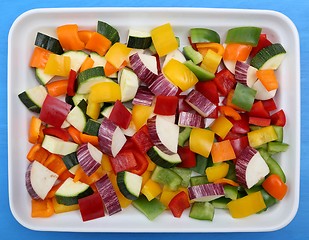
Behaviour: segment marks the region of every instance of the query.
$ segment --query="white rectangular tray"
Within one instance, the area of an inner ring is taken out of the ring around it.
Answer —
[[[277,12],[258,10],[183,8],[78,8],[60,9],[40,9],[28,11],[17,18],[10,30],[8,42],[8,150],[9,197],[11,210],[18,222],[30,229],[45,231],[108,232],[226,232],[273,231],[284,227],[292,221],[298,209],[299,197],[300,165],[300,61],[299,38],[296,28],[289,18]],[[120,32],[122,42],[126,41],[127,33],[129,28],[149,30],[154,27],[165,23],[170,22],[177,36],[183,41],[187,41],[188,30],[193,27],[202,27],[214,29],[224,38],[227,30],[233,27],[248,25],[261,27],[272,42],[280,42],[287,51],[287,56],[277,73],[280,83],[279,93],[276,97],[280,107],[285,110],[287,117],[287,123],[284,134],[284,141],[290,144],[289,150],[278,158],[279,162],[286,174],[289,188],[287,195],[284,200],[264,213],[237,220],[232,218],[226,211],[216,210],[213,222],[195,220],[188,217],[188,211],[179,219],[175,218],[168,212],[161,215],[153,221],[149,221],[145,216],[131,206],[118,214],[83,223],[79,211],[68,213],[59,214],[47,219],[31,218],[31,209],[30,198],[26,190],[24,177],[27,164],[26,155],[31,145],[27,141],[27,132],[29,120],[31,115],[17,97],[19,93],[37,85],[33,72],[28,65],[37,31],[56,36],[55,30],[57,26],[70,23],[77,23],[81,29],[95,29],[98,20],[104,21],[116,27]]]

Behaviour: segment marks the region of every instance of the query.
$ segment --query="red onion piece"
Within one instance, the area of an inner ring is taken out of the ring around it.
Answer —
[[[157,62],[156,57],[137,52],[129,57],[130,64],[132,69],[141,81],[142,81],[148,85],[149,85],[156,79],[158,71],[157,68]]]
[[[235,70],[235,77],[236,81],[237,81],[250,87],[252,87],[256,80],[257,80],[256,73],[257,69],[251,66],[247,63],[241,61],[237,61],[236,63]]]
[[[207,184],[204,184],[188,187],[189,198],[192,200],[197,201],[210,201],[220,197],[224,196],[224,189],[222,184],[218,184],[211,183]]]
[[[140,86],[138,89],[136,94],[132,102],[133,105],[140,105],[151,106],[153,101],[154,97],[153,93],[147,88],[149,87],[144,86]]]
[[[98,191],[101,196],[102,199],[107,212],[110,215],[112,215],[122,210],[117,196],[112,184],[107,174],[105,174],[102,178],[98,180],[95,184]]]
[[[193,89],[187,96],[185,99],[186,102],[203,117],[207,117],[216,109],[216,105],[213,103],[201,93],[194,89]]]
[[[171,122],[170,122],[163,117],[159,115],[157,115],[147,120],[149,121],[147,121],[148,130],[150,137],[154,145],[156,146],[162,151],[167,154],[171,155],[177,153],[178,142],[179,130],[179,126]]]
[[[126,138],[120,128],[107,118],[104,118],[100,126],[98,134],[99,141],[99,145],[102,152],[107,154],[107,155],[115,157],[121,149],[125,143],[126,142]]]
[[[239,157],[237,158],[235,168],[237,180],[239,184],[247,188],[251,188],[253,186],[269,173],[269,169],[268,166],[257,150],[249,146],[247,146],[241,153]]]
[[[149,88],[154,95],[159,96],[157,95],[171,96],[175,96],[178,92],[178,87],[171,83],[163,74],[164,73],[160,73],[156,79],[149,85]]]
[[[30,163],[28,167],[25,175],[26,187],[29,194],[33,199],[40,199],[44,200],[48,193],[55,183],[58,178],[58,175],[50,170],[46,167],[40,163],[36,161],[35,161],[31,163]]]
[[[77,153],[77,158],[79,162],[80,165],[87,176],[90,176],[92,174],[100,167],[101,163],[102,156],[102,152],[100,151],[90,143],[84,143],[78,148]]]
[[[203,128],[205,127],[205,123],[204,119],[200,114],[192,112],[180,112],[179,115],[178,121],[178,125],[182,127],[190,127]]]

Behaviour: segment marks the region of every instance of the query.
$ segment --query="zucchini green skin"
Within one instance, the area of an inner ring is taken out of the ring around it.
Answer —
[[[120,37],[118,31],[113,27],[107,23],[106,22],[98,21],[97,26],[97,32],[101,34],[110,40],[112,43],[113,44],[120,41]]]
[[[88,120],[84,129],[84,133],[95,136],[98,136],[98,132],[100,127],[100,123],[92,119],[88,119]]]
[[[273,44],[268,46],[260,50],[252,59],[250,63],[250,65],[258,69],[262,69],[265,64],[266,63],[272,59],[279,55],[284,54],[286,54],[286,51],[283,46],[279,43],[275,43]]]
[[[169,155],[162,153],[161,152],[157,147],[153,147],[148,150],[147,154],[149,157],[155,164],[164,168],[169,168],[173,167],[182,161],[181,160],[180,157],[179,159],[180,161],[175,162],[173,159],[169,159]]]
[[[257,27],[246,26],[242,27],[238,27],[234,28],[228,30],[226,39],[225,43],[234,43],[245,44],[250,45],[254,47],[257,46],[262,29],[262,28]]]
[[[29,97],[26,91],[23,92],[18,95],[19,98],[22,102],[28,109],[29,110],[36,113],[40,113],[41,109],[41,107],[34,103]]]
[[[88,196],[94,193],[94,192],[90,186],[86,189],[86,190],[74,196],[69,196],[57,195],[56,193],[55,197],[58,203],[61,204],[68,206],[76,204],[78,204],[78,199]]]
[[[72,153],[66,155],[62,157],[62,159],[68,170],[75,166],[79,164],[77,157],[77,153],[76,152],[72,152]]]
[[[131,174],[130,173],[126,171],[122,171],[117,173],[117,182],[120,192],[127,198],[131,200],[135,200],[140,196],[138,195],[134,195],[131,190],[129,185],[133,185],[133,182],[128,183],[127,181],[132,181],[134,180],[130,179],[130,176],[128,180],[127,178],[127,174]],[[134,184],[135,186],[135,183]]]
[[[18,96],[21,101],[28,109],[29,110],[36,113],[40,113],[42,105],[47,94],[47,92],[45,88],[41,85],[37,86],[37,87],[24,91],[18,95]],[[34,95],[35,95],[35,97],[31,96]],[[37,101],[33,100],[36,99]]]
[[[64,53],[63,49],[58,39],[52,37],[47,35],[40,32],[38,32],[36,36],[35,43],[36,46],[43,48],[56,54],[58,54],[60,55]]]

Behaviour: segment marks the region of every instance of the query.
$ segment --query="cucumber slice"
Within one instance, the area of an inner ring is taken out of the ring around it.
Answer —
[[[234,43],[245,44],[250,45],[254,47],[257,46],[262,29],[258,27],[245,26],[243,27],[239,27],[233,28],[228,30],[226,38],[225,43]]]
[[[52,75],[44,73],[44,69],[36,68],[35,71],[35,76],[38,82],[42,85],[46,85],[54,76],[55,75]]]
[[[40,32],[38,32],[36,36],[35,43],[36,46],[40,47],[59,55],[63,53],[64,52],[62,47],[59,41],[59,40],[47,35]]]
[[[82,51],[67,51],[62,55],[70,57],[71,61],[71,69],[75,71],[77,73],[81,66],[88,56],[88,54]]]
[[[196,76],[200,81],[207,81],[213,79],[214,79],[215,75],[214,74],[195,64],[190,60],[189,60],[185,62],[184,61],[184,65],[188,67]]]
[[[87,101],[88,97],[88,94],[75,94],[72,98],[72,99],[74,106],[77,106],[82,100]]]
[[[90,88],[97,83],[109,81],[113,81],[112,80],[104,76],[104,69],[102,66],[98,66],[98,67],[91,68],[84,71],[79,74],[77,80],[78,85],[76,93],[81,94],[87,94],[90,92]]]
[[[97,32],[101,34],[107,38],[112,42],[112,46],[115,43],[120,41],[120,39],[118,31],[113,27],[107,23],[106,22],[98,21],[97,26]]]
[[[190,31],[191,42],[193,43],[197,43],[208,42],[220,43],[220,38],[219,34],[215,31],[210,29],[204,28],[191,28]]]
[[[89,118],[90,117],[86,114],[87,108],[87,104],[85,100],[81,100],[79,104],[72,109],[69,113],[66,120],[73,126],[80,131],[83,132],[84,129]]]
[[[286,51],[283,46],[279,43],[275,43],[273,44],[268,46],[260,50],[252,59],[250,65],[258,69],[272,69],[276,70],[279,67],[283,60],[286,54]]]
[[[140,31],[134,29],[130,29],[129,31],[127,45],[129,48],[142,49],[146,49],[150,47],[152,42],[152,40],[150,32]]]
[[[44,86],[40,85],[33,88],[27,90],[23,92],[18,95],[19,98],[22,102],[30,111],[34,112],[39,113],[42,107],[44,101],[47,95],[47,92]]]
[[[197,51],[193,49],[194,48],[190,45],[183,47],[183,53],[186,58],[186,59],[191,60],[192,60],[193,63],[197,65],[198,64],[202,62],[203,60],[203,55]]]
[[[207,220],[212,221],[214,216],[215,209],[213,205],[209,202],[194,202],[191,208],[189,215],[190,218],[192,218],[200,220]]]
[[[170,169],[166,168],[163,168],[157,165],[155,169],[152,174],[151,179],[156,182],[160,183],[167,186],[168,187],[172,190],[176,190],[180,187],[182,182],[182,178],[176,173]]]
[[[60,187],[57,191],[56,190],[55,197],[56,199],[59,204],[70,205],[78,204],[78,199],[91,195],[93,192],[92,188],[88,185],[79,181],[75,182],[74,182],[72,178],[67,178],[67,179]]]
[[[142,177],[136,174],[127,171],[117,172],[117,182],[119,189],[123,195],[127,198],[131,200],[135,200],[139,197],[141,189],[142,181]]]
[[[156,164],[164,168],[170,168],[174,166],[182,161],[180,157],[177,153],[175,154],[169,155],[160,150],[158,147],[154,146],[155,147],[150,148],[147,153],[151,160]]]

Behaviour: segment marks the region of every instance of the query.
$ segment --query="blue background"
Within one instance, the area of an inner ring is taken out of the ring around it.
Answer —
[[[178,0],[130,0],[132,1],[118,0],[109,1],[99,0],[84,1],[76,0],[68,1],[64,0],[42,1],[17,1],[1,0],[0,33],[0,74],[2,83],[0,85],[0,187],[1,191],[0,202],[0,235],[2,239],[55,239],[59,240],[64,239],[120,239],[124,238],[131,239],[142,239],[150,237],[150,235],[145,233],[138,234],[128,233],[73,233],[41,232],[29,230],[20,225],[14,218],[10,211],[8,195],[7,132],[7,53],[7,39],[10,27],[13,22],[19,15],[28,10],[35,8],[64,7],[178,7],[192,7],[227,8],[267,9],[281,12],[289,17],[294,23],[299,31],[301,46],[301,89],[302,93],[301,102],[302,110],[300,115],[302,124],[301,133],[301,178],[300,201],[298,213],[294,219],[289,225],[282,229],[277,231],[264,233],[225,233],[167,234],[151,234],[152,238],[169,239],[175,238],[214,239],[263,239],[306,239],[309,235],[308,231],[309,207],[309,200],[308,187],[309,181],[307,175],[309,171],[309,161],[307,151],[309,131],[305,124],[309,119],[309,102],[307,95],[309,84],[307,80],[309,59],[309,19],[309,1],[285,0],[276,1],[258,0],[215,0],[211,1],[195,0],[191,0],[184,3]]]

